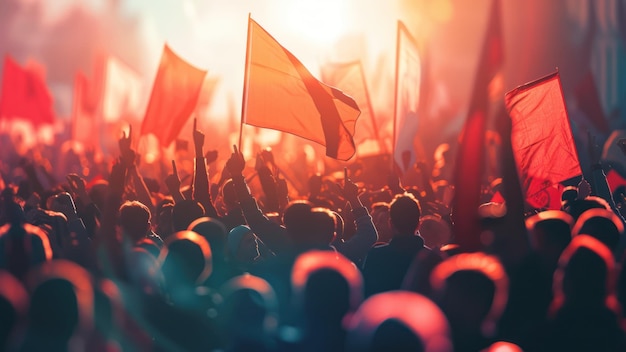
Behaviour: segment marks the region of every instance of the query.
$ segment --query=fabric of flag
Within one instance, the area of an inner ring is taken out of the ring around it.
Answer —
[[[167,147],[175,140],[186,122],[195,109],[198,99],[207,71],[199,69],[186,62],[174,53],[169,47],[165,45],[142,126],[141,135],[152,133],[158,138],[162,146]]]
[[[48,89],[45,84],[44,71],[33,64],[25,68],[21,67],[15,60],[8,55],[5,56],[2,84],[2,89],[0,97],[0,118],[9,119],[19,118],[29,121],[35,126],[54,123],[55,117],[53,109],[53,99]]]
[[[336,87],[352,97],[358,105],[361,112],[355,131],[353,138],[357,148],[357,152],[359,156],[373,155],[382,153],[384,147],[378,135],[378,131],[366,83],[361,61],[360,60],[344,63],[329,63],[323,66],[321,71],[322,77],[322,81],[329,86]]]
[[[499,0],[494,0],[491,7],[484,40],[472,93],[467,117],[461,135],[459,150],[457,154],[454,175],[455,195],[453,201],[453,213],[455,225],[455,237],[459,245],[466,251],[473,251],[482,249],[480,239],[480,225],[478,215],[478,209],[481,199],[481,190],[485,160],[485,130],[492,100],[495,95],[494,91],[501,81],[501,71],[504,61],[503,44],[500,20],[501,16]]]
[[[512,144],[515,157],[527,201],[532,204],[536,195],[561,182],[582,174],[570,127],[562,92],[559,74],[556,72],[552,74],[517,88],[507,93],[505,99],[505,103],[512,121]]]
[[[110,56],[105,60],[104,75],[104,82],[102,108],[102,113],[103,121],[108,122],[115,122],[121,120],[130,120],[139,119],[141,115],[143,86],[141,78],[137,73],[117,58]]]
[[[98,112],[99,96],[94,82],[90,82],[83,72],[77,72],[74,83],[74,91],[72,111],[72,140],[79,142],[86,147],[95,147],[99,145],[98,120]]]
[[[250,18],[248,25],[248,44],[246,62],[246,77],[244,85],[243,110],[242,123],[259,127],[278,130],[307,139],[325,146],[327,156],[342,160],[349,160],[355,153],[355,145],[353,140],[356,122],[360,113],[359,107],[353,99],[337,89],[329,86],[314,78],[311,74],[293,54],[283,47],[257,23]]]
[[[402,172],[406,171],[414,165],[416,161],[416,152],[414,146],[414,141],[418,128],[418,111],[420,99],[421,77],[421,58],[417,42],[412,36],[404,24],[398,20],[397,40],[396,63],[395,105],[394,112],[394,158],[396,165],[400,166]]]

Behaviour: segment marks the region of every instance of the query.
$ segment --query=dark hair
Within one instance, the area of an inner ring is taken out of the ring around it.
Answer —
[[[205,214],[205,210],[203,206],[198,202],[193,200],[182,200],[175,204],[172,212],[172,216],[174,231],[182,231],[186,230],[191,223],[197,219],[203,217]]]
[[[143,203],[136,201],[127,201],[119,208],[119,218],[118,222],[126,234],[126,235],[130,236],[133,241],[138,241],[142,238],[145,237],[150,227],[150,221],[151,215],[149,209]]]
[[[391,224],[394,227],[400,232],[404,234],[411,234],[415,232],[419,224],[421,213],[421,208],[419,203],[415,197],[408,193],[396,196],[390,204],[389,212]]]

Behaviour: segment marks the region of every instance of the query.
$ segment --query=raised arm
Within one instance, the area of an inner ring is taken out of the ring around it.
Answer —
[[[132,138],[132,124],[129,128],[128,136],[127,137],[125,131],[122,136],[118,141],[122,162],[125,166],[128,172],[128,176],[132,184],[138,201],[145,205],[150,209],[151,213],[154,213],[155,209],[150,193],[145,183],[136,166],[135,159],[136,161],[136,152],[131,148]]]
[[[205,136],[203,132],[196,129],[196,120],[194,117],[193,132],[193,138],[195,149],[195,162],[193,188],[193,199],[201,203],[205,209],[206,216],[218,218],[217,212],[212,202],[209,190],[209,183],[205,158],[203,152],[203,147]]]
[[[347,168],[344,168],[344,186],[339,188],[344,197],[350,204],[355,221],[356,229],[355,235],[348,242],[339,242],[334,244],[338,251],[358,265],[364,260],[368,252],[378,239],[378,234],[368,210],[364,207],[359,196],[359,189],[357,185],[349,179]]]
[[[165,183],[175,203],[185,200],[184,195],[180,192],[180,188],[181,182],[178,173],[175,161],[172,159],[172,174],[169,174],[165,179]]]
[[[226,164],[226,168],[230,174],[232,179],[236,194],[246,221],[254,233],[277,255],[288,246],[288,242],[285,228],[277,224],[266,217],[259,208],[256,201],[250,193],[242,173],[245,167],[245,161],[242,153],[238,151],[237,147],[233,145],[234,151]]]

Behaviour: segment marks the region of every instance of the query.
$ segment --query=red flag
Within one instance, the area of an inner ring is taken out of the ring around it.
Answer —
[[[153,133],[159,140],[162,146],[166,147],[175,140],[183,126],[194,110],[207,71],[201,70],[190,65],[175,54],[169,47],[165,45],[142,126],[141,134]]]
[[[406,171],[414,165],[416,161],[416,154],[413,144],[418,128],[418,111],[420,99],[421,71],[421,58],[417,42],[402,22],[398,20],[396,56],[396,72],[394,102],[394,158],[396,165],[401,167],[402,172]]]
[[[626,186],[626,179],[613,169],[612,169],[607,172],[606,177],[608,185],[609,184],[611,192],[615,192],[618,188],[622,186]]]
[[[34,66],[23,68],[8,55],[5,56],[3,79],[2,82],[2,94],[0,97],[0,118],[12,119],[15,118],[21,118],[30,121],[34,126],[38,126],[42,124],[52,124],[55,120],[52,97],[46,86],[43,71]]]
[[[354,135],[354,141],[357,146],[357,151],[360,156],[379,154],[384,150],[384,145],[378,136],[378,131],[366,82],[361,62],[360,60],[344,63],[328,63],[322,67],[322,81],[326,84],[339,88],[354,98],[361,111]]]
[[[249,18],[248,27],[248,44],[246,62],[246,73],[242,111],[242,123],[286,132],[326,146],[326,156],[342,160],[349,160],[355,153],[354,136],[356,123],[360,111],[355,101],[337,89],[326,85],[314,78],[310,73],[294,55],[283,47],[255,21]]]
[[[505,99],[506,106],[512,119],[512,144],[514,153],[527,201],[531,204],[535,203],[534,198],[540,193],[561,182],[581,174],[581,170],[570,127],[562,92],[559,74],[556,72],[552,74],[517,88],[507,93]]]
[[[87,147],[97,147],[99,142],[99,136],[97,122],[97,112],[99,101],[99,96],[96,91],[94,83],[89,81],[87,77],[81,72],[76,73],[74,85],[74,92],[72,112],[72,139],[81,143]]]
[[[481,186],[485,161],[484,153],[485,133],[487,118],[490,111],[490,101],[495,95],[493,89],[501,80],[500,72],[504,61],[502,34],[500,22],[500,0],[493,0],[487,26],[486,34],[482,49],[467,118],[462,133],[462,138],[457,156],[454,178],[455,194],[453,201],[453,210],[455,226],[455,236],[459,245],[467,251],[480,250],[482,246],[480,240],[480,227],[478,216],[478,209],[481,198]]]

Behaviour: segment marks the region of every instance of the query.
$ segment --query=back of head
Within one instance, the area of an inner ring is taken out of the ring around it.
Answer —
[[[214,262],[219,261],[219,262],[224,261],[226,254],[227,232],[226,228],[219,220],[207,217],[201,217],[192,222],[188,227],[188,230],[193,231],[202,236],[208,241],[210,247]]]
[[[158,260],[161,265],[161,270],[169,288],[180,286],[192,287],[205,281],[211,273],[212,269],[211,250],[209,245],[205,238],[192,231],[180,231],[171,236],[165,243],[165,245],[160,254]]]
[[[119,208],[119,224],[124,234],[130,238],[134,243],[146,237],[147,233],[150,228],[150,219],[151,215],[149,209],[143,203],[136,201],[127,201]]]
[[[29,315],[30,328],[38,333],[37,335],[66,341],[71,337],[78,324],[79,318],[77,298],[71,283],[63,279],[58,278],[48,280],[39,285],[32,294]]]
[[[295,307],[304,311],[309,322],[339,324],[344,315],[355,310],[361,302],[363,293],[362,277],[355,265],[342,255],[333,251],[310,251],[298,256],[292,269],[292,288]]]
[[[297,233],[307,229],[310,222],[310,212],[313,207],[308,201],[298,200],[289,203],[285,209],[283,216],[283,223],[289,233]]]
[[[21,319],[25,316],[28,306],[28,294],[20,282],[12,275],[5,271],[0,271],[0,317],[3,317],[0,320],[0,349],[6,348],[7,341]]]
[[[28,224],[16,225],[12,225],[6,224],[0,228],[0,253],[4,253],[0,257],[0,269],[5,269],[19,279],[24,279],[29,269],[52,259],[53,253],[48,236],[39,227]]]
[[[274,291],[267,281],[258,277],[249,274],[245,274],[231,279],[224,284],[220,289],[223,301],[220,307],[220,315],[223,319],[224,327],[225,331],[235,340],[240,339],[253,340],[258,341],[274,334],[277,327],[278,302]]]
[[[560,257],[558,267],[554,275],[554,297],[552,307],[552,313],[556,312],[563,304],[572,303],[582,307],[587,306],[599,307],[603,305],[612,309],[617,308],[615,293],[615,277],[614,269],[615,265],[614,258],[608,247],[595,238],[587,235],[577,235]]]
[[[571,241],[571,230],[574,220],[570,215],[562,211],[552,210],[548,210],[539,213],[531,217],[526,220],[526,226],[530,236],[530,242],[536,252],[555,256],[554,261],[558,260],[558,257]]]
[[[446,314],[453,328],[463,330],[464,333],[478,329],[483,336],[489,336],[494,334],[496,324],[504,310],[508,297],[508,278],[502,265],[496,257],[477,252],[458,254],[447,259],[438,265],[431,274],[431,285],[433,289],[435,299]]]
[[[400,233],[405,235],[414,234],[418,227],[421,214],[421,209],[419,203],[415,197],[410,194],[406,193],[405,194],[396,196],[390,204],[389,214],[391,225]]]
[[[621,236],[624,232],[624,226],[621,219],[611,210],[603,209],[590,209],[581,214],[578,218],[572,229],[572,234],[575,236],[581,234],[587,234],[597,239],[606,245],[610,249],[613,251],[617,250]]]
[[[221,191],[223,201],[227,208],[228,209],[232,209],[238,207],[239,203],[238,198],[236,194],[234,185],[232,179],[228,179],[222,186]]]
[[[361,352],[372,351],[421,351],[444,352],[453,350],[450,338],[450,330],[447,319],[439,307],[426,297],[419,294],[405,291],[389,291],[374,295],[367,299],[350,318],[347,324],[348,333],[346,347],[346,351]]]
[[[205,215],[205,211],[203,207],[199,202],[192,200],[183,200],[176,203],[172,212],[172,216],[174,231],[185,231],[193,221],[204,216]]]
[[[568,203],[568,206],[564,210],[572,216],[577,221],[578,217],[586,211],[592,209],[602,209],[611,210],[609,205],[603,198],[593,196],[589,196],[584,199],[577,199],[572,201]]]

